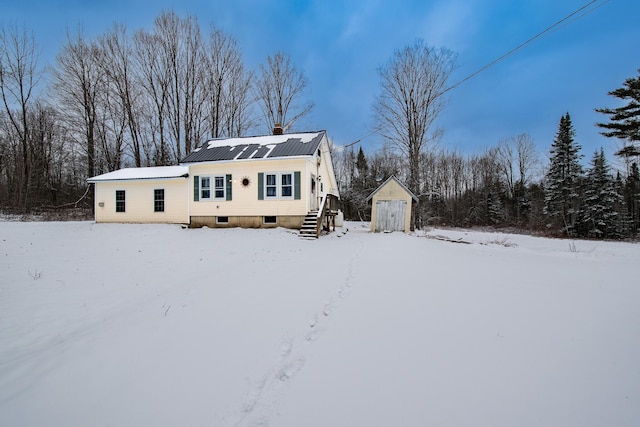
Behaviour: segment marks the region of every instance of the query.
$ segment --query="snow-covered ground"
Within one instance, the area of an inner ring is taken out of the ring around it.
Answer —
[[[436,229],[421,235],[367,233],[367,224],[352,223],[316,241],[305,241],[289,230],[187,229],[171,225],[123,225],[86,222],[44,223],[0,222],[0,425],[13,426],[631,426],[640,425],[640,244],[558,240],[506,234]]]

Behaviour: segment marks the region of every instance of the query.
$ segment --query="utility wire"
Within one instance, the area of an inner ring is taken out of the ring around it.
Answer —
[[[588,8],[600,0],[592,0],[547,28],[509,51],[493,61],[479,69],[453,85],[444,90],[442,93],[443,94],[457,87],[499,62],[505,59],[524,47],[551,31],[558,28],[557,27],[574,16]],[[605,2],[579,16],[565,25],[566,25],[582,17],[610,1],[611,0],[606,0]]]

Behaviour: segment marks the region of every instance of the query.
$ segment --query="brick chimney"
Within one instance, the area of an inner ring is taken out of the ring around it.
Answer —
[[[273,135],[283,135],[283,128],[281,124],[280,123],[276,123],[273,129]]]

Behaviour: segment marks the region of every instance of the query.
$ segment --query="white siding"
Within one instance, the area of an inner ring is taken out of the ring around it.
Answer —
[[[96,222],[147,223],[189,223],[188,204],[188,178],[176,178],[172,179],[118,181],[96,182],[95,187],[95,212]],[[164,189],[164,212],[154,212],[154,189]],[[125,190],[125,212],[116,212],[116,194],[118,190]]]

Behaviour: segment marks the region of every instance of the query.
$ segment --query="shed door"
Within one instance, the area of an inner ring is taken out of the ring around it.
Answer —
[[[376,203],[377,214],[376,219],[376,231],[381,231],[385,232],[390,231],[404,231],[406,207],[407,202],[404,200],[381,200]]]

